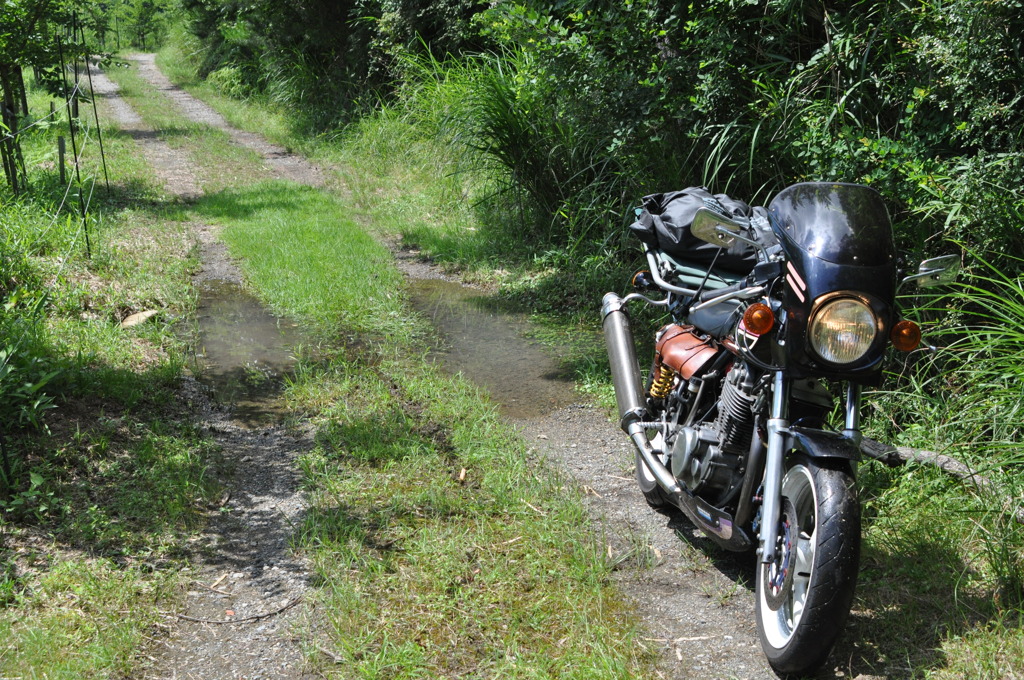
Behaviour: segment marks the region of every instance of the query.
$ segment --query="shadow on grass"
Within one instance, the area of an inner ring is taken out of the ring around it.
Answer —
[[[391,464],[423,458],[450,460],[454,453],[454,446],[451,441],[449,427],[421,416],[423,406],[406,402],[398,394],[393,392],[394,403],[379,406],[374,416],[368,419],[354,419],[332,420],[321,427],[316,439],[331,458],[341,460],[350,465],[363,465],[375,469],[385,468]],[[422,460],[413,464],[422,465]]]
[[[386,521],[373,517],[371,512],[361,511],[349,505],[338,504],[309,510],[304,517],[297,534],[298,543],[309,548],[328,551],[333,557],[335,564],[386,572],[391,572],[393,557],[401,553],[402,549],[397,539],[388,537],[389,526]],[[320,579],[325,575],[319,574]]]
[[[908,471],[894,471],[872,461],[860,464],[862,502],[865,506],[864,530],[874,538],[865,542],[862,553],[858,592],[847,632],[833,658],[852,674],[882,674],[888,678],[911,678],[948,667],[944,644],[999,621],[1003,626],[1005,611],[983,586],[977,557],[968,557],[979,548],[966,543],[959,529],[951,528],[962,521],[961,508],[953,509],[950,503],[963,503],[961,483],[931,469],[924,475]],[[893,500],[876,510],[876,496],[900,486]]]
[[[36,337],[33,354],[46,358],[48,367],[60,369],[57,377],[47,387],[54,396],[53,408],[44,413],[45,431],[6,431],[5,440],[13,468],[3,501],[6,543],[25,548],[21,539],[38,534],[49,536],[46,542],[28,546],[26,555],[49,552],[47,545],[114,559],[120,563],[160,563],[173,555],[178,539],[200,523],[200,513],[217,490],[209,469],[217,453],[206,437],[190,424],[192,415],[174,396],[180,385],[180,367],[163,363],[146,368],[118,367],[97,356],[60,356],[59,350]]]
[[[126,136],[134,140],[143,142],[157,140],[161,140],[172,142],[175,140],[182,139],[187,141],[195,138],[197,131],[202,131],[206,128],[201,124],[197,123],[190,126],[175,126],[163,127],[158,130],[139,128],[120,128],[118,134]]]
[[[107,183],[104,179],[101,168],[93,168],[81,175],[83,196],[87,200],[90,213],[117,211],[129,208],[156,216],[167,217],[167,211],[178,212],[183,202],[172,197],[163,197],[153,184],[144,177],[129,177]],[[48,213],[58,206],[75,220],[79,217],[78,186],[73,170],[61,184],[57,170],[46,170],[34,175],[31,193],[41,199],[52,198],[54,206],[45,208]]]
[[[279,212],[286,214],[296,208],[297,200],[315,199],[320,196],[321,190],[284,181],[267,181],[254,186],[240,189],[231,189],[199,197],[191,206],[200,218],[238,220],[245,220],[264,212]]]

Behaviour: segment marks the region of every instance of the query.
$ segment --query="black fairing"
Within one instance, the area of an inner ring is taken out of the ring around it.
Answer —
[[[781,243],[788,262],[784,275],[783,305],[786,312],[780,338],[785,343],[777,348],[793,377],[824,376],[869,384],[877,383],[881,376],[881,360],[893,322],[896,284],[896,258],[891,223],[880,195],[870,187],[843,183],[802,183],[788,187],[777,195],[768,207],[770,222]],[[843,296],[859,298],[871,307],[880,321],[875,344],[862,360],[852,365],[839,367],[819,359],[809,345],[807,338],[808,321],[816,305],[831,298]]]

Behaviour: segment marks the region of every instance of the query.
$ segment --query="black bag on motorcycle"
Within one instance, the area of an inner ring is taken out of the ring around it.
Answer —
[[[628,227],[645,243],[659,249],[680,261],[706,267],[714,263],[715,268],[741,274],[750,273],[757,261],[757,253],[753,247],[738,241],[726,250],[705,242],[692,236],[690,229],[694,216],[699,208],[706,207],[729,218],[749,218],[752,211],[746,203],[723,194],[712,195],[705,187],[691,187],[680,191],[650,195],[644,198],[641,207],[637,208],[637,220]]]

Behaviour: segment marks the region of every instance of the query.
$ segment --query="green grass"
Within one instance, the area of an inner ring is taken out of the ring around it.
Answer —
[[[919,300],[915,315],[932,322],[936,352],[922,356],[892,377],[890,391],[868,396],[880,416],[872,420],[873,436],[902,445],[942,452],[978,471],[987,481],[982,489],[920,464],[898,471],[882,470],[876,463],[861,465],[865,505],[866,547],[859,600],[865,612],[865,625],[877,642],[875,661],[880,664],[909,664],[913,675],[932,677],[1016,677],[1024,671],[1019,628],[1024,610],[1024,526],[1016,520],[1021,494],[1019,439],[1021,328],[1024,318],[1019,275],[999,273],[977,254],[969,253],[962,282]]]
[[[317,358],[307,358],[291,381],[285,400],[318,424],[318,448],[302,461],[312,510],[300,529],[297,544],[310,554],[323,585],[320,595],[332,624],[331,652],[346,660],[344,678],[388,673],[397,677],[428,677],[459,672],[508,676],[619,677],[641,673],[647,662],[623,605],[610,584],[610,569],[592,538],[579,528],[587,521],[578,495],[551,471],[529,461],[522,445],[478,391],[424,364],[420,342],[428,328],[406,307],[400,278],[387,251],[348,218],[345,203],[318,190],[277,182],[203,198],[194,208],[202,219],[220,224],[251,285],[278,310],[311,323],[324,339]],[[348,348],[335,348],[340,330]]]
[[[223,238],[238,257],[248,280],[275,309],[285,311],[318,327],[366,333],[397,332],[404,323],[402,277],[392,266],[390,253],[355,223],[347,203],[324,192],[285,182],[268,182],[250,187],[208,195],[194,205],[195,214],[204,221],[223,226]]]
[[[345,199],[275,181],[252,170],[253,154],[229,143],[225,134],[186,122],[129,70],[113,73],[149,124],[165,129],[168,143],[189,153],[207,195],[192,207],[166,200],[129,137],[105,130],[111,192],[96,184],[89,227],[91,258],[85,258],[85,233],[72,210],[51,221],[62,194],[53,169],[56,127],[38,129],[25,144],[34,193],[0,206],[3,233],[0,289],[6,309],[0,325],[16,379],[48,381],[27,397],[15,381],[1,382],[9,421],[24,426],[6,438],[16,465],[1,503],[0,673],[25,677],[121,677],[138,673],[147,630],[174,595],[180,547],[200,519],[198,508],[216,491],[208,468],[217,458],[209,442],[185,424],[187,413],[166,409],[185,361],[175,325],[193,311],[187,276],[195,265],[186,220],[220,223],[253,288],[272,304],[315,325],[325,342],[315,357],[305,357],[287,392],[290,405],[313,418],[319,446],[302,461],[313,506],[295,541],[315,562],[331,624],[324,648],[345,661],[324,671],[347,677],[435,677],[439,675],[609,677],[641,676],[651,662],[637,642],[634,619],[610,585],[609,566],[586,531],[578,494],[564,480],[531,459],[475,389],[423,367],[418,342],[426,331],[404,306],[401,285],[384,249],[358,229],[368,225],[382,237],[400,237],[475,277],[501,282],[504,291],[555,319],[552,342],[581,321],[558,311],[592,309],[605,288],[621,288],[615,244],[586,260],[530,248],[492,228],[516,205],[484,201],[497,187],[494,175],[478,174],[479,158],[461,156],[444,126],[466,83],[457,78],[426,84],[407,106],[388,109],[330,140],[304,138],[288,126],[288,116],[254,101],[239,103],[193,81],[231,120],[331,164],[347,192]],[[985,495],[921,465],[891,472],[869,462],[862,467],[866,547],[851,629],[851,669],[894,677],[1003,677],[1024,673],[1021,628],[1024,530],[1011,519],[1019,496],[1020,280],[981,268],[980,285],[960,290],[962,307],[990,311],[970,318],[975,340],[952,346],[893,395],[874,395],[881,414],[902,416],[892,427],[877,417],[874,432],[904,444],[946,449],[983,469],[996,486]],[[582,343],[573,361],[598,391],[607,389],[599,347]],[[84,135],[86,196],[102,173],[93,136]],[[160,309],[157,322],[126,332],[117,325],[127,312]],[[161,64],[180,63],[180,55],[164,53]],[[45,110],[46,99],[36,92],[32,106]],[[49,426],[49,432],[29,428],[35,419]]]
[[[36,580],[32,593],[20,595],[0,615],[0,672],[6,677],[33,678],[114,678],[136,674],[138,650],[146,645],[147,635],[160,619],[157,608],[172,601],[175,577],[169,572],[145,573],[135,568],[124,568],[108,560],[81,559],[61,561]]]
[[[289,117],[286,112],[271,105],[268,100],[250,101],[224,94],[213,84],[198,77],[188,55],[200,48],[185,31],[176,30],[174,38],[161,47],[157,55],[157,63],[162,72],[178,85],[199,97],[219,113],[232,125],[240,129],[259,132],[272,142],[291,149],[298,143],[303,142],[302,151],[308,152],[317,146],[311,140],[297,136],[289,125]]]
[[[458,674],[492,677],[639,677],[649,660],[637,642],[628,611],[610,585],[610,569],[593,537],[579,528],[588,522],[579,495],[554,473],[526,459],[522,444],[474,389],[404,360],[386,360],[369,369],[364,362],[338,358],[323,366],[307,366],[291,391],[299,407],[318,402],[308,396],[336,390],[347,395],[330,406],[319,434],[320,446],[302,461],[313,507],[300,532],[300,544],[310,552],[325,586],[320,593],[330,613],[332,652],[345,661],[330,672],[341,677],[435,677]]]

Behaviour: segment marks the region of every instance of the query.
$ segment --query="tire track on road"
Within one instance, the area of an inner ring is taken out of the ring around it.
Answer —
[[[289,548],[294,528],[300,524],[307,509],[295,460],[314,445],[311,432],[290,432],[278,423],[252,425],[236,417],[229,408],[214,406],[208,390],[194,380],[186,378],[179,397],[195,409],[197,422],[221,448],[223,457],[234,473],[224,480],[227,489],[221,504],[210,513],[208,526],[189,548],[194,572],[181,616],[169,616],[169,633],[150,654],[154,664],[146,670],[145,678],[259,678],[277,680],[318,677],[308,673],[295,630],[312,628],[310,608],[296,605],[310,592],[310,568],[304,559]],[[119,127],[134,139],[170,195],[187,202],[203,195],[186,152],[171,147],[119,96],[117,87],[103,72],[92,72],[95,95]],[[197,285],[212,281],[237,284],[242,276],[209,226],[196,225],[195,236],[202,246],[202,269],[196,276]],[[245,618],[246,623],[226,623]]]

